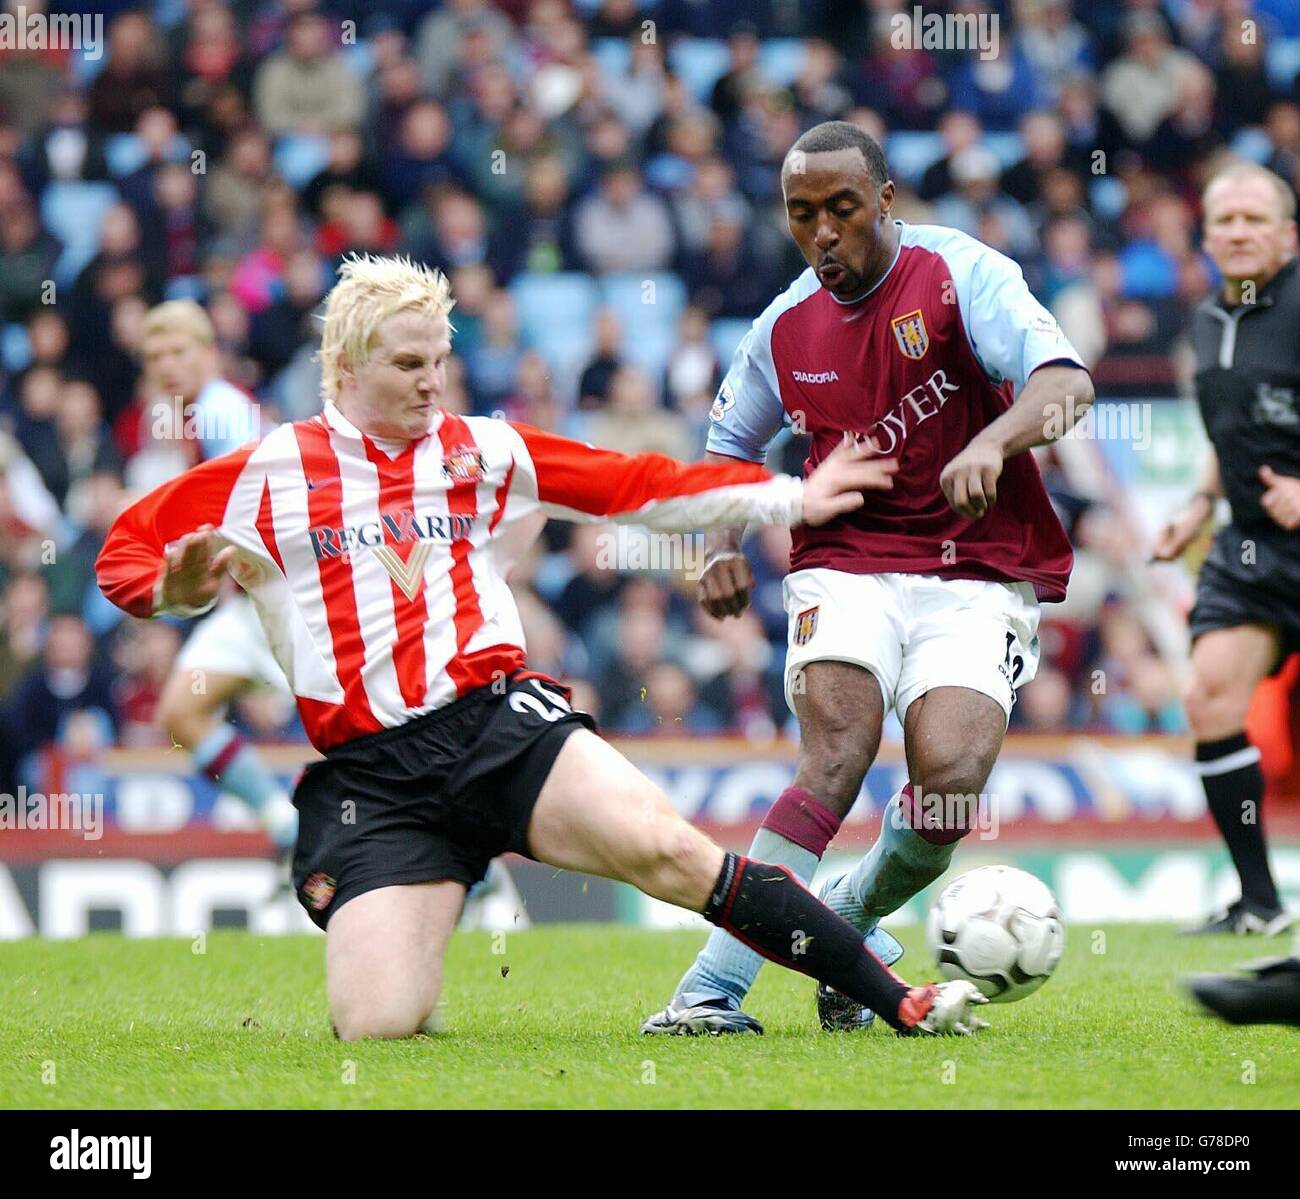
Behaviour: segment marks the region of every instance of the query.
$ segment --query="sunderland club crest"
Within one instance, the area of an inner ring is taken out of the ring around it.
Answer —
[[[895,318],[890,323],[901,351],[906,357],[916,360],[923,358],[929,347],[928,335],[920,309]]]
[[[806,645],[814,635],[817,629],[819,610],[819,604],[805,610],[797,615],[795,623],[794,638],[794,644],[798,646]]]
[[[319,912],[329,905],[336,893],[336,882],[332,877],[322,872],[317,871],[310,875],[303,886],[303,895],[313,910]]]
[[[443,471],[447,477],[458,482],[477,482],[483,479],[485,471],[483,455],[472,446],[460,445],[450,449],[444,454]]]

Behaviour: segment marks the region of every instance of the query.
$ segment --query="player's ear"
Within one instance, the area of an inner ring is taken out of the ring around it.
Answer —
[[[895,197],[895,185],[892,179],[886,181],[879,190],[878,195],[879,212],[882,218],[888,217]]]

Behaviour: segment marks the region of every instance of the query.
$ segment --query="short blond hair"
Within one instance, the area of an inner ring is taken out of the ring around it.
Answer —
[[[161,303],[147,312],[141,328],[141,340],[157,334],[174,333],[186,333],[204,345],[214,345],[216,341],[215,329],[209,316],[202,306],[193,300],[181,299]]]
[[[1280,215],[1283,221],[1293,220],[1296,215],[1296,199],[1290,185],[1276,173],[1261,165],[1249,160],[1236,160],[1217,171],[1207,183],[1202,194],[1202,207],[1204,211],[1210,190],[1222,182],[1255,178],[1264,180],[1273,188],[1278,198]]]
[[[447,318],[449,331],[455,332],[448,316],[454,304],[448,278],[441,272],[403,257],[384,257],[358,254],[346,258],[339,269],[339,280],[327,296],[319,359],[322,370],[321,392],[324,400],[337,401],[341,382],[340,357],[354,368],[368,361],[371,342],[378,327],[389,318],[403,311],[414,311],[426,316]]]

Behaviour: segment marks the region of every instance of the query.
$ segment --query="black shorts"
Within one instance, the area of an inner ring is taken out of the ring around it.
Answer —
[[[1192,640],[1210,631],[1256,623],[1277,629],[1280,637],[1280,653],[1271,673],[1276,673],[1291,653],[1300,652],[1300,564],[1293,562],[1293,555],[1268,536],[1256,535],[1231,524],[1219,530],[1198,578],[1196,600],[1188,621]],[[1250,554],[1244,548],[1249,540]]]
[[[534,805],[565,739],[578,727],[596,728],[591,717],[568,707],[569,689],[535,672],[519,672],[505,681],[505,689],[487,686],[401,726],[353,740],[335,748],[305,770],[292,796],[300,817],[293,871],[294,890],[313,921],[324,929],[331,914],[352,897],[389,885],[455,880],[470,886],[482,879],[492,858],[507,851],[530,856],[526,833]]]

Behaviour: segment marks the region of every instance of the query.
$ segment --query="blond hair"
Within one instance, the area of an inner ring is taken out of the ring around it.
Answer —
[[[1285,221],[1293,220],[1296,215],[1296,199],[1291,187],[1278,175],[1264,166],[1249,160],[1236,160],[1231,162],[1213,175],[1204,188],[1202,195],[1202,206],[1203,210],[1210,191],[1216,184],[1226,181],[1240,181],[1252,178],[1263,179],[1272,186],[1278,197],[1281,218]]]
[[[426,316],[447,318],[450,332],[455,332],[448,316],[454,304],[448,279],[443,273],[403,257],[385,257],[357,254],[346,258],[339,269],[339,280],[327,296],[319,359],[322,370],[321,395],[328,401],[337,401],[341,382],[340,358],[354,369],[368,361],[370,344],[379,325],[399,312],[414,311]]]
[[[207,312],[197,302],[187,299],[162,302],[148,311],[142,325],[141,336],[142,340],[156,334],[177,333],[188,334],[203,345],[214,345],[216,340],[215,329]]]

